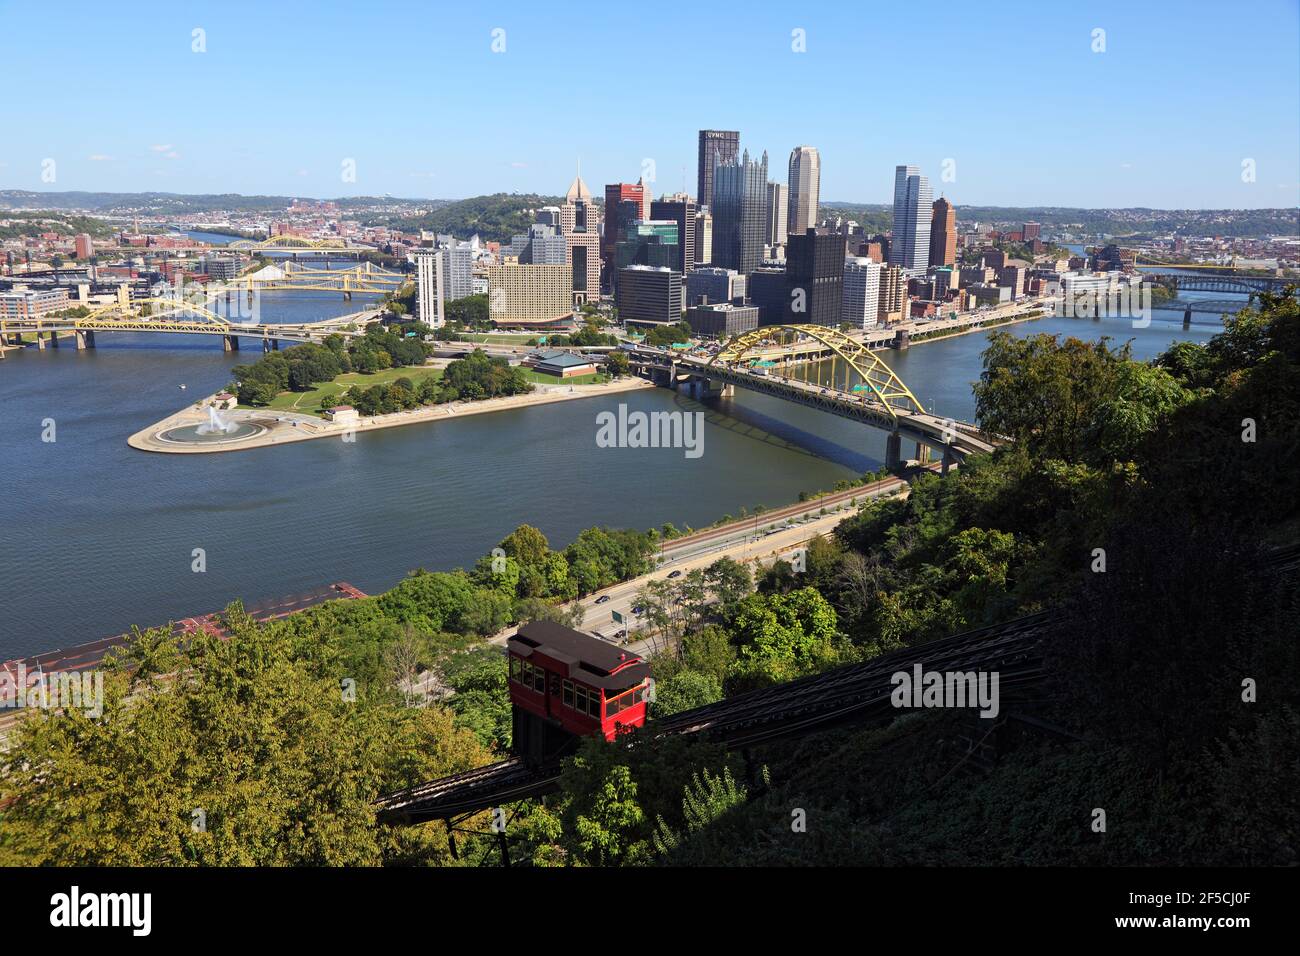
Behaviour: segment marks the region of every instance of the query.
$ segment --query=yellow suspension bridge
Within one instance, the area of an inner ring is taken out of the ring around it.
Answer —
[[[345,299],[351,299],[354,294],[371,295],[383,295],[395,291],[411,279],[405,273],[384,269],[367,261],[349,269],[324,269],[289,261],[280,266],[269,266],[259,271],[221,284],[224,290],[251,293],[255,290],[341,292]]]
[[[72,335],[77,349],[94,348],[96,334],[118,332],[221,335],[225,351],[238,351],[240,337],[260,339],[264,351],[279,350],[281,340],[319,343],[332,333],[348,337],[364,334],[368,325],[380,319],[378,310],[367,310],[318,322],[274,324],[233,322],[205,305],[175,300],[156,300],[134,303],[121,301],[92,309],[85,315],[60,317],[44,316],[27,319],[0,319],[0,359],[8,348],[27,346],[26,336],[34,336],[33,343],[38,349],[60,346],[59,337]]]

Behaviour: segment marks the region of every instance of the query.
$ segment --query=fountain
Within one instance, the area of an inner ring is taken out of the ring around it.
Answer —
[[[226,422],[219,416],[215,405],[208,405],[209,417],[208,424],[200,425],[196,428],[196,434],[202,435],[213,434],[229,434],[238,430],[239,426],[232,422]]]
[[[215,405],[208,405],[208,421],[193,425],[177,426],[163,430],[155,436],[156,440],[172,444],[205,445],[219,445],[242,441],[267,431],[267,426],[261,422],[227,420],[220,416]]]

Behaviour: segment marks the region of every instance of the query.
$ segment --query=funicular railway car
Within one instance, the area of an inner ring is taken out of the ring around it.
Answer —
[[[646,722],[650,666],[638,656],[598,639],[550,621],[535,621],[521,626],[517,634],[508,640],[510,700],[512,704],[513,752],[531,762],[546,761],[571,749],[579,738],[599,734],[612,741],[622,730],[641,726]]]

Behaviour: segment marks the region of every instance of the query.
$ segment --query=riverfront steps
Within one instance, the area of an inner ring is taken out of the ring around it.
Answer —
[[[246,424],[256,426],[256,431],[248,437],[221,443],[178,443],[159,436],[174,429],[205,424],[209,421],[208,407],[215,395],[189,406],[129,437],[127,443],[138,450],[162,453],[194,454],[238,451],[321,438],[342,439],[345,435],[385,428],[452,419],[573,400],[578,400],[655,387],[651,382],[630,377],[603,384],[542,386],[532,393],[472,402],[438,405],[361,419],[353,424],[331,423],[303,413],[270,409],[236,409],[219,413],[223,419],[235,425]]]

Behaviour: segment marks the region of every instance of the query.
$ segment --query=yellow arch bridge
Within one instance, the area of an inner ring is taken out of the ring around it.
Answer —
[[[992,451],[996,443],[973,424],[929,413],[906,384],[875,352],[845,333],[832,328],[812,325],[765,326],[733,338],[712,358],[640,348],[633,355],[642,364],[668,372],[668,384],[676,386],[681,377],[707,393],[739,386],[867,424],[888,432],[885,463],[892,469],[902,465],[902,440],[916,442],[918,460],[927,461],[931,451],[939,452],[945,465],[963,460],[969,454]]]
[[[33,344],[38,348],[59,347],[59,336],[72,336],[78,349],[94,348],[96,334],[117,332],[215,335],[222,337],[225,351],[238,351],[240,338],[260,339],[264,351],[279,350],[281,340],[319,343],[332,333],[348,337],[364,334],[367,326],[379,318],[378,310],[367,310],[319,322],[275,324],[234,322],[204,306],[192,303],[154,300],[146,303],[114,304],[91,309],[86,316],[57,318],[46,316],[29,319],[0,319],[0,359],[8,348]]]
[[[255,273],[222,283],[225,290],[245,292],[250,295],[256,290],[341,292],[347,300],[355,294],[370,295],[383,295],[395,291],[411,279],[405,273],[384,269],[366,261],[350,269],[326,269],[308,266],[289,261],[282,266],[267,268],[277,270],[281,276],[261,277]]]

